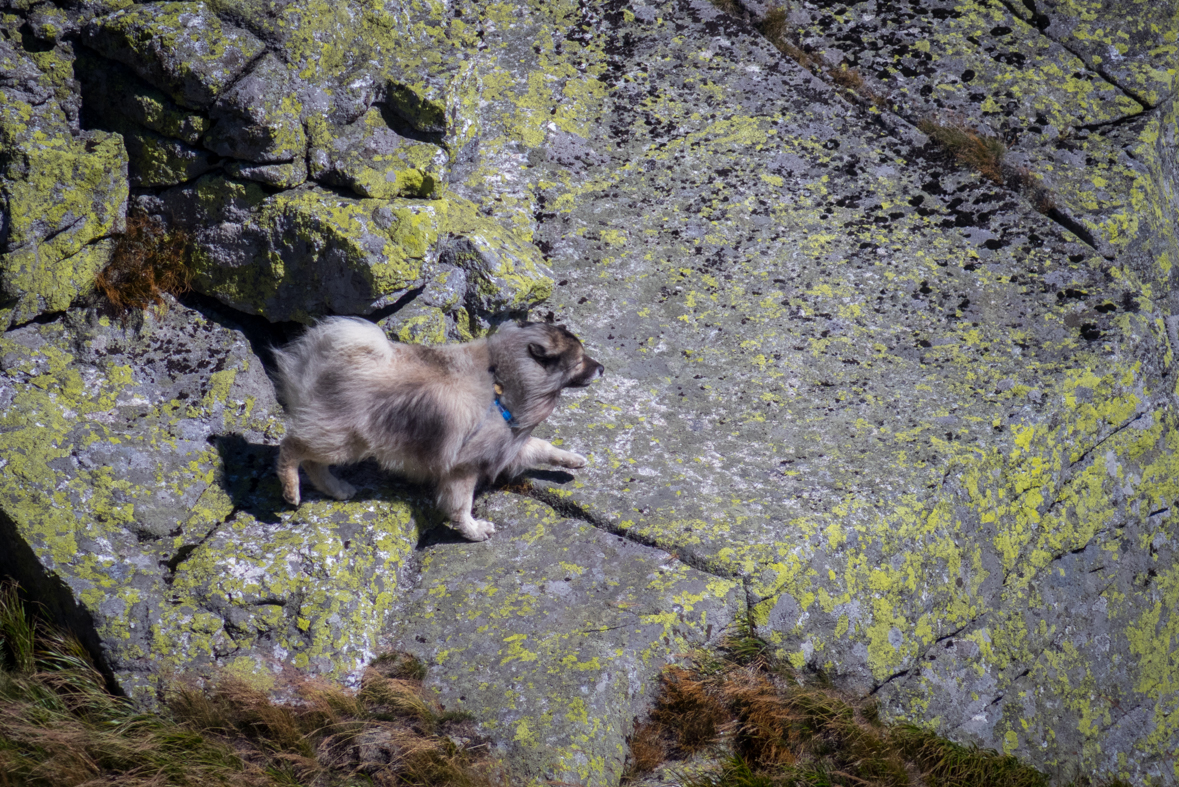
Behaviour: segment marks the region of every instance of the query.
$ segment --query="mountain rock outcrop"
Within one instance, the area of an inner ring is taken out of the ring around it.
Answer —
[[[617,784],[634,722],[647,711],[661,668],[744,623],[800,668],[821,669],[847,689],[876,696],[885,715],[1015,755],[1063,780],[1084,774],[1158,785],[1179,783],[1179,531],[1179,389],[1179,219],[1176,87],[1179,7],[1136,0],[940,0],[764,3],[687,0],[469,2],[0,0],[0,567],[84,636],[122,690],[149,705],[172,675],[228,670],[263,685],[289,668],[346,679],[386,648],[414,653],[446,708],[469,711],[523,783]],[[325,314],[365,315],[401,341],[466,339],[528,314],[566,322],[608,370],[588,391],[571,393],[539,434],[590,457],[576,474],[541,470],[476,502],[499,530],[489,542],[466,543],[445,529],[427,493],[365,464],[339,470],[360,492],[343,504],[312,493],[297,511],[284,505],[273,469],[283,418],[267,369],[270,347]],[[132,214],[191,237],[192,293],[120,319],[92,291]]]

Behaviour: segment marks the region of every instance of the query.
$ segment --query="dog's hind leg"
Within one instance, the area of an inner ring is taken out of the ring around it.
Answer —
[[[587,463],[586,458],[578,454],[560,449],[541,439],[530,437],[512,464],[510,474],[517,474],[536,464],[548,464],[573,469],[585,467]]]
[[[477,474],[452,476],[445,478],[439,483],[437,496],[439,508],[447,515],[455,529],[466,538],[473,541],[484,541],[495,532],[495,525],[489,521],[474,518],[472,514],[473,497],[478,478]]]
[[[281,442],[278,461],[278,473],[283,492],[284,499],[289,503],[297,507],[301,503],[300,494],[299,467],[305,455],[304,445],[294,437],[288,436]]]
[[[337,478],[331,473],[328,465],[318,461],[304,460],[304,467],[309,479],[315,487],[324,493],[338,500],[348,500],[355,494],[356,490],[353,486]]]

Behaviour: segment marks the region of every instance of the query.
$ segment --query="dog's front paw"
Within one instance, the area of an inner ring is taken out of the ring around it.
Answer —
[[[583,456],[570,452],[562,452],[556,459],[555,464],[570,469],[578,469],[587,466],[587,459]]]
[[[463,536],[472,541],[483,541],[487,539],[496,532],[495,526],[492,522],[485,520],[470,518],[466,521],[456,524],[456,528]]]
[[[284,488],[283,493],[284,500],[293,507],[299,507],[301,501],[299,488],[297,485],[292,487]]]

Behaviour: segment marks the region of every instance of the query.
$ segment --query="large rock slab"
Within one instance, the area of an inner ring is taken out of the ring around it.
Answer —
[[[615,784],[619,780],[628,751],[627,739],[637,715],[646,708],[663,666],[693,649],[712,643],[734,621],[743,600],[740,583],[690,568],[672,555],[605,532],[579,520],[563,518],[543,503],[499,492],[483,502],[479,515],[497,523],[496,537],[483,543],[435,543],[422,551],[412,589],[399,603],[399,620],[388,641],[394,648],[412,653],[427,663],[427,685],[433,687],[445,709],[469,712],[484,733],[493,738],[521,783]]]
[[[410,503],[365,497],[345,506],[313,499],[296,512],[285,510],[274,474],[275,442],[283,431],[271,384],[242,332],[173,302],[161,316],[150,312],[123,325],[91,310],[72,311],[66,318],[7,331],[0,339],[0,523],[6,547],[0,568],[48,603],[69,610],[90,634],[119,684],[134,697],[150,703],[164,675],[204,672],[216,665],[264,676],[287,665],[345,677],[372,657],[391,605],[398,568],[416,541]]]
[[[1176,27],[1174,7],[1162,12],[1162,21],[1140,1],[1007,3],[985,0],[882,4],[868,0],[843,4],[833,14],[817,9],[792,10],[790,32],[830,65],[851,68],[865,81],[863,88],[886,99],[890,108],[913,123],[923,121],[974,128],[1006,144],[1005,177],[1030,194],[1033,203],[1108,258],[1116,257],[1148,283],[1162,288],[1154,297],[1173,299],[1176,225],[1174,209],[1175,173],[1173,150]],[[745,3],[760,17],[768,5]]]
[[[1174,677],[1173,556],[1172,480],[1176,429],[1166,296],[1127,261],[1109,262],[1020,198],[881,130],[871,110],[843,101],[740,24],[702,3],[668,3],[609,20],[604,71],[618,76],[586,145],[611,165],[583,156],[584,174],[561,188],[556,170],[536,156],[529,177],[549,215],[536,231],[558,278],[556,317],[568,320],[608,368],[607,384],[554,418],[555,428],[587,441],[591,463],[564,495],[594,517],[717,573],[748,577],[760,630],[798,663],[818,666],[881,698],[893,717],[921,719],[958,738],[1009,751],[1065,775],[1071,768],[1141,778],[1172,778]],[[1062,617],[1055,602],[1070,593],[1076,613]],[[1099,586],[1084,572],[1099,566],[1109,578]],[[1071,553],[1111,558],[1089,565]],[[1081,629],[1086,609],[1099,620]]]
[[[397,642],[431,661],[430,680],[450,702],[471,706],[523,779],[613,780],[629,717],[641,711],[661,661],[711,636],[698,611],[719,622],[738,583],[740,610],[781,653],[879,698],[886,713],[1013,753],[1054,772],[1173,782],[1176,741],[1175,499],[1176,169],[1170,21],[1127,19],[1134,4],[856,3],[792,10],[793,33],[887,86],[889,109],[855,98],[785,58],[748,25],[701,2],[335,5],[219,1],[177,10],[152,3],[94,21],[85,40],[115,58],[126,40],[175,41],[163,55],[136,45],[132,69],[172,104],[139,89],[125,116],[135,125],[194,146],[214,106],[246,136],[314,117],[308,156],[282,160],[263,143],[195,181],[147,186],[138,153],[136,205],[195,233],[199,288],[241,311],[303,322],[333,310],[369,314],[396,335],[427,341],[473,334],[549,295],[548,265],[556,275],[550,311],[581,334],[608,374],[543,428],[591,455],[591,467],[536,494],[578,519],[562,523],[538,506],[493,496],[492,509],[526,529],[477,546],[426,539],[418,563],[411,553],[431,507],[365,466],[346,472],[363,493],[345,505],[313,498],[296,516],[279,507],[269,474],[279,421],[259,366],[235,330],[192,315],[127,336],[78,312],[5,334],[5,531],[30,547],[11,568],[79,603],[104,641],[119,681],[146,695],[158,669],[230,665],[245,672],[294,665],[344,675],[378,645]],[[1011,158],[1057,192],[1058,207],[1041,216],[1023,196],[958,168],[909,122],[938,112],[1007,139]],[[662,620],[619,618],[623,654],[596,673],[546,669],[608,640],[578,638],[565,623],[607,621],[614,611],[591,598],[672,604],[680,582],[698,599],[666,643],[654,644]],[[369,140],[447,150],[436,200],[359,194],[407,169],[362,167]],[[265,104],[257,116],[227,98],[255,60],[217,49],[207,70],[204,38],[213,30],[244,53],[260,41],[283,63],[298,108]],[[157,371],[168,338],[225,367],[181,373],[173,394]],[[584,568],[574,610],[558,599],[560,560]],[[646,582],[654,554],[632,540],[672,553],[670,587]],[[64,66],[37,90],[54,97],[72,134]],[[1107,42],[1138,67],[1117,71],[1096,60]],[[123,477],[95,469],[116,460],[134,468]],[[65,47],[31,60],[43,75]],[[159,70],[178,51],[193,67]],[[594,705],[591,676],[611,700]],[[495,702],[506,680],[516,704]],[[47,13],[34,29],[56,36]]]

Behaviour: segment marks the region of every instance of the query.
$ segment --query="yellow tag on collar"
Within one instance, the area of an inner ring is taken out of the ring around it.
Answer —
[[[497,396],[503,395],[503,386],[497,382],[494,385],[494,390]]]

